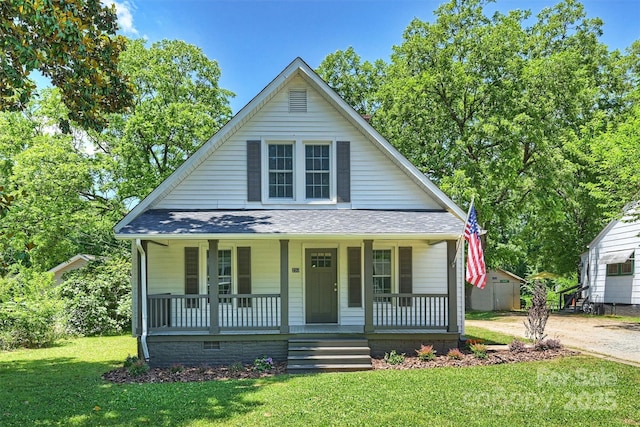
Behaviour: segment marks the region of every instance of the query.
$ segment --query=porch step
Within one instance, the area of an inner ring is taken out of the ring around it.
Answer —
[[[368,370],[372,369],[368,340],[356,338],[352,339],[293,339],[289,340],[288,362],[287,369],[288,373],[329,372],[339,372]]]

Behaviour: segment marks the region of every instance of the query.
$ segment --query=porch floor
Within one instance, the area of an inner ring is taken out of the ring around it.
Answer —
[[[360,335],[364,334],[364,327],[361,325],[354,325],[350,326],[330,324],[325,324],[321,325],[290,325],[288,335],[309,334],[334,334],[339,335],[343,334]],[[443,334],[450,333],[445,329],[412,329],[400,328],[396,329],[388,328],[379,328],[370,334]],[[228,329],[219,331],[216,335],[228,336],[247,335],[280,335],[280,329]],[[207,336],[211,335],[208,330],[175,330],[158,328],[149,332],[149,336],[169,336],[173,335],[192,336]]]

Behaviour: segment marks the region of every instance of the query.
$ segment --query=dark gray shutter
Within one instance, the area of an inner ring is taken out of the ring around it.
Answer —
[[[337,202],[350,202],[350,141],[337,141],[337,184],[336,188],[337,194]]]
[[[399,271],[400,275],[399,280],[399,293],[413,293],[412,284],[412,247],[399,247]],[[411,306],[411,298],[400,298],[400,306]]]
[[[362,294],[361,287],[362,283],[361,264],[361,247],[348,247],[348,307],[362,307]]]
[[[261,196],[262,192],[261,187],[261,141],[256,140],[247,141],[247,201],[261,201]]]
[[[195,294],[199,294],[199,247],[185,247],[184,255],[185,277],[185,295]],[[199,299],[195,298],[186,298],[186,306],[189,308],[194,308],[199,306]]]
[[[251,247],[237,247],[237,278],[238,282],[237,289],[237,294],[251,294]],[[242,298],[238,301],[239,307],[251,307],[251,299],[247,298]]]

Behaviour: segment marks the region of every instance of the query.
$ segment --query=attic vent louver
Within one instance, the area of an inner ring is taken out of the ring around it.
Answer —
[[[300,112],[307,113],[307,91],[303,89],[295,89],[289,91],[289,112],[296,113]]]

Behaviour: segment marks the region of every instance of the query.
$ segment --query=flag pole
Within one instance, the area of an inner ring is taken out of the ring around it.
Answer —
[[[464,237],[464,232],[466,228],[467,222],[468,224],[470,214],[474,204],[475,196],[472,196],[472,200],[469,206],[467,216],[463,225],[462,235],[458,238],[456,245],[456,249],[454,258],[451,263],[451,267],[453,267],[456,262],[459,252],[460,248],[460,244]]]

